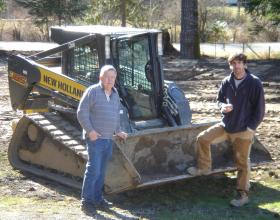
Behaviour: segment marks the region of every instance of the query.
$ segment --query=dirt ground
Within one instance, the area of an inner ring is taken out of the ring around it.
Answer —
[[[0,183],[0,219],[92,219],[92,216],[87,216],[79,210],[79,192],[64,186],[12,169],[8,162],[7,155],[7,150],[12,133],[11,124],[12,120],[20,117],[21,113],[12,111],[9,100],[9,91],[8,87],[6,63],[2,62],[0,73]],[[219,59],[213,60],[209,59],[205,59],[198,61],[185,61],[170,57],[164,59],[164,66],[167,78],[175,80],[178,85],[183,89],[190,102],[191,108],[193,112],[193,123],[205,119],[211,120],[221,118],[216,106],[215,101],[216,94],[222,78],[228,74],[227,67],[225,60]],[[266,105],[266,110],[265,119],[258,129],[256,134],[258,138],[269,151],[274,161],[270,164],[253,169],[252,176],[252,181],[257,182],[262,180],[263,176],[268,176],[277,182],[280,181],[280,79],[280,60],[271,60],[269,61],[251,61],[248,68],[262,79],[265,91]],[[95,218],[100,219],[155,219],[158,212],[163,211],[166,206],[157,205],[155,202],[149,203],[142,197],[143,191],[120,194],[107,198],[115,204],[110,212],[99,212]],[[151,191],[148,190],[143,192],[158,196],[164,191],[168,191],[168,185],[158,190],[156,195]],[[274,212],[274,219],[279,217],[280,204],[279,209]],[[175,212],[179,210],[179,206],[174,208]],[[177,186],[184,191],[184,186]],[[138,196],[138,201],[134,196]]]

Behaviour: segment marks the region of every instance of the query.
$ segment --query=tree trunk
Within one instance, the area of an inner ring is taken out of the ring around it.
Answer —
[[[181,47],[180,52],[182,60],[183,59],[198,59],[200,56],[199,38],[198,29],[198,4],[197,0],[182,0],[181,9],[181,28],[180,43]]]
[[[237,0],[237,6],[238,10],[237,17],[238,23],[240,19],[240,12],[241,4],[241,0]]]
[[[171,42],[170,35],[167,29],[163,29],[162,31],[163,35],[163,40],[162,38],[163,46],[163,55],[166,56],[174,55],[175,56],[179,56],[179,52],[174,48]]]
[[[126,0],[120,0],[121,2],[121,15],[122,25],[120,26],[125,27],[126,25]]]

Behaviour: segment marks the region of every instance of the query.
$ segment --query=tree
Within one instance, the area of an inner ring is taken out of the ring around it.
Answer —
[[[63,24],[62,23],[66,24],[68,23],[72,23],[74,20],[76,18],[85,16],[85,13],[88,8],[88,5],[84,2],[80,0],[53,0],[54,5],[53,6],[54,10],[53,11],[54,17],[58,18],[59,24],[59,26]]]
[[[6,6],[6,4],[5,0],[0,0],[0,11],[4,10]]]
[[[87,22],[91,24],[97,24],[112,25],[122,23],[122,27],[128,23],[134,26],[138,27],[142,25],[143,23],[147,21],[147,16],[148,10],[141,0],[103,0],[91,0],[90,8],[89,13],[87,18]]]
[[[198,21],[200,40],[200,42],[205,42],[209,41],[209,40],[211,33],[209,33],[209,27],[212,27],[217,21],[224,20],[228,14],[225,15],[225,11],[224,7],[225,1],[223,0],[198,0],[198,17],[199,15]]]
[[[0,40],[2,40],[2,36],[4,29],[5,23],[2,19],[0,22]],[[0,0],[0,12],[4,11],[5,7],[6,9],[6,4],[5,0]]]
[[[196,59],[200,57],[199,35],[198,32],[198,4],[197,0],[182,0],[181,7],[181,29],[180,42],[181,48],[180,52],[181,54],[181,58],[194,59]]]
[[[74,18],[79,17],[83,17],[85,14],[85,10],[87,9],[87,5],[81,1],[77,0],[15,0],[19,5],[23,7],[28,9],[29,14],[34,17],[34,21],[35,25],[36,25],[44,30],[47,36],[48,36],[49,25],[60,25],[65,24],[73,21]]]
[[[121,0],[121,6],[120,10],[121,12],[121,16],[122,26],[125,27],[126,25],[126,0]]]
[[[247,0],[246,3],[246,8],[245,6],[246,11],[252,14],[257,16],[261,16],[272,22],[273,22],[274,25],[279,25],[280,23],[280,1],[278,0]]]

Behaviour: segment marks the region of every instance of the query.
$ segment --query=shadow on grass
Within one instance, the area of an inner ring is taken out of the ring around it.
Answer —
[[[237,180],[222,176],[211,176],[205,177],[196,178],[179,183],[167,185],[150,189],[139,190],[121,194],[112,198],[113,203],[122,209],[127,209],[136,216],[154,219],[239,219],[272,219],[279,218],[279,213],[267,209],[261,208],[267,204],[273,204],[278,203],[278,211],[280,211],[280,191],[265,186],[259,183],[252,183],[250,200],[252,201],[247,205],[240,208],[234,208],[230,207],[229,202],[234,196],[235,182]]]
[[[280,182],[272,179],[267,180],[272,182],[273,187],[268,187],[258,182],[251,183],[250,199],[250,203],[243,207],[239,208],[234,208],[230,207],[229,202],[235,195],[235,186],[236,180],[222,175],[211,175],[213,176],[195,178],[184,181],[151,188],[135,190],[113,195],[105,196],[109,201],[113,203],[112,207],[106,210],[102,210],[91,216],[100,219],[138,219],[142,218],[147,219],[210,219],[273,219],[280,219]],[[80,191],[69,188],[55,183],[51,183],[46,180],[35,178],[35,181],[40,183],[64,195],[71,196],[80,199]]]

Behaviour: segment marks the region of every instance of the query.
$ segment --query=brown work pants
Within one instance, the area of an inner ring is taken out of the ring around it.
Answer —
[[[217,124],[210,127],[206,130],[200,133],[197,138],[197,154],[198,168],[204,170],[211,169],[212,162],[210,144],[219,143],[228,140],[232,142],[233,148],[233,154],[234,162],[236,166],[238,171],[237,178],[237,190],[241,190],[247,192],[249,191],[250,165],[250,161],[249,157],[251,148],[253,141],[254,132],[248,130],[241,132],[234,133],[230,133],[226,132],[224,128],[219,124]]]

